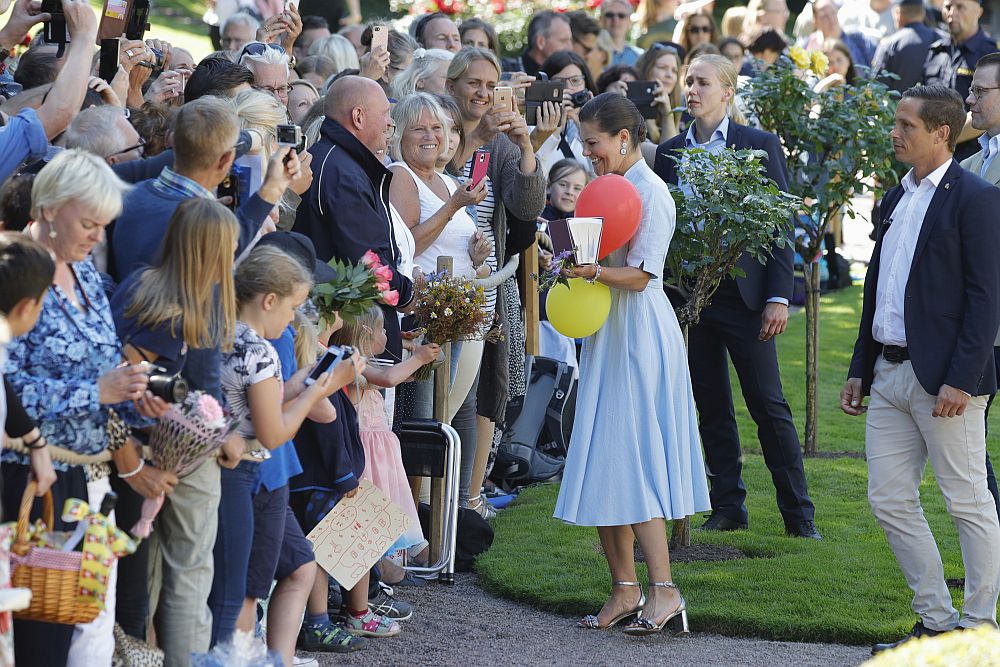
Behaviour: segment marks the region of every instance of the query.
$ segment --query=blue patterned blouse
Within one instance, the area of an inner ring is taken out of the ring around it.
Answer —
[[[103,290],[98,271],[89,259],[70,265],[77,278],[77,300],[87,308],[82,310],[69,301],[60,286],[53,286],[48,290],[38,323],[31,332],[12,341],[8,347],[8,359],[3,370],[16,390],[27,412],[35,419],[48,442],[84,454],[98,453],[107,447],[106,427],[108,407],[99,403],[98,377],[121,362],[122,355],[108,300]],[[1,457],[4,463],[28,464],[28,457],[6,450]],[[66,463],[54,462],[55,469],[65,471],[70,466]],[[134,410],[125,409],[129,416],[135,415]]]

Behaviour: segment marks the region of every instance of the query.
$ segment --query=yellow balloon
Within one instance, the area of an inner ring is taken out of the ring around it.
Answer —
[[[583,338],[591,336],[599,330],[608,319],[611,305],[611,291],[606,285],[599,283],[591,284],[580,278],[569,279],[569,287],[558,283],[548,293],[546,301],[546,310],[549,321],[556,330],[569,338]]]

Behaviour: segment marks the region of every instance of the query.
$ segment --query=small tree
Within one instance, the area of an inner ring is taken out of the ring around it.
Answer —
[[[798,249],[803,259],[806,291],[806,368],[807,380],[805,453],[810,456],[817,451],[820,258],[822,243],[832,220],[841,210],[853,219],[856,213],[851,206],[851,197],[865,182],[894,183],[893,151],[889,134],[894,121],[893,93],[882,83],[870,77],[858,77],[854,83],[816,92],[806,78],[810,70],[821,76],[826,72],[825,58],[819,53],[809,53],[793,47],[789,54],[761,73],[740,92],[763,128],[778,135],[786,153],[789,176],[789,189],[803,200]]]
[[[701,311],[707,306],[724,277],[739,277],[744,273],[736,265],[743,253],[748,253],[762,263],[766,262],[773,245],[783,247],[787,243],[793,215],[801,204],[798,197],[781,191],[767,176],[763,161],[767,156],[765,151],[724,149],[716,154],[702,149],[682,149],[674,158],[678,164],[679,179],[685,188],[671,187],[677,204],[677,225],[668,252],[665,270],[670,282],[683,296],[685,302],[675,309],[686,341],[689,327],[699,323]],[[674,521],[671,547],[690,545],[690,521],[686,519]]]

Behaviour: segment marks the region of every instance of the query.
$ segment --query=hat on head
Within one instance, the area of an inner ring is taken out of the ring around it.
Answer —
[[[300,233],[288,231],[278,231],[263,235],[257,245],[269,245],[276,247],[297,260],[304,266],[312,270],[314,282],[318,284],[324,284],[336,279],[337,275],[336,271],[326,263],[318,260],[314,245],[308,237]]]

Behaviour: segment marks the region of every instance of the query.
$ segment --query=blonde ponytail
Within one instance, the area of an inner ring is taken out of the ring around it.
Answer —
[[[715,54],[707,54],[696,57],[690,64],[688,70],[696,64],[702,63],[712,66],[717,72],[719,79],[723,86],[732,88],[733,94],[727,105],[727,114],[731,121],[740,124],[746,124],[746,119],[736,103],[736,98],[738,87],[738,72],[734,64],[726,57]]]

